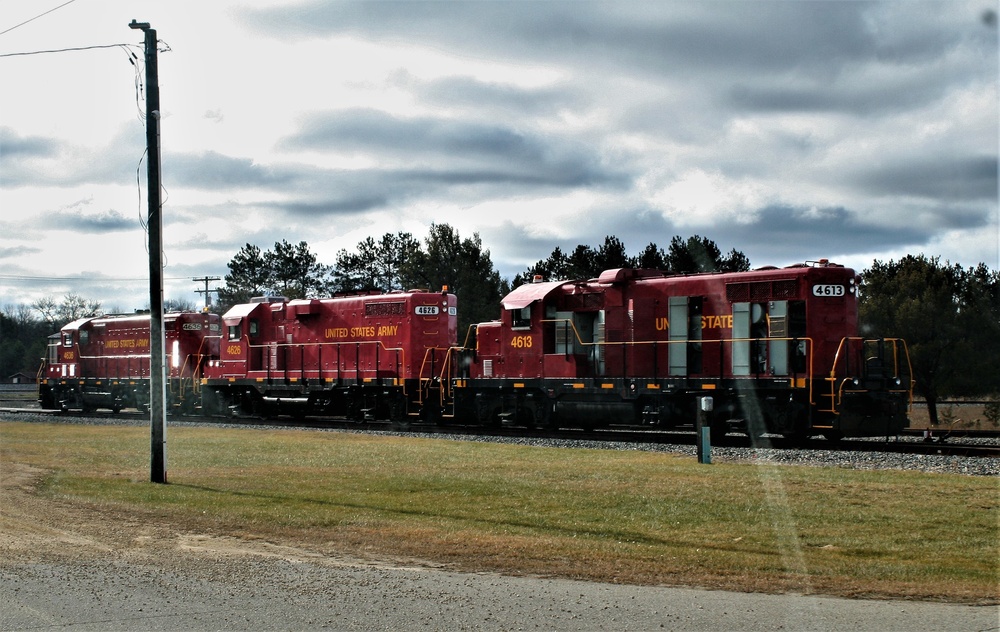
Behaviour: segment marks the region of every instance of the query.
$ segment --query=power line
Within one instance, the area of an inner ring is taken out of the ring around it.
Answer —
[[[136,45],[128,43],[119,43],[121,44],[95,45],[83,47],[77,47],[58,49],[45,50],[22,52],[0,54],[0,57],[5,57],[24,56],[55,53],[71,52],[122,47],[137,47]]]
[[[64,277],[42,276],[10,275],[0,274],[0,280],[17,281],[63,282],[70,281],[111,282],[143,282],[148,281],[148,277],[130,278],[100,277]],[[164,277],[165,280],[183,280],[191,277]]]
[[[13,30],[29,23],[51,13],[76,1],[77,0],[68,0],[68,1],[54,8],[44,12],[32,18],[21,23],[11,27],[1,32],[0,31],[0,35],[3,35]]]

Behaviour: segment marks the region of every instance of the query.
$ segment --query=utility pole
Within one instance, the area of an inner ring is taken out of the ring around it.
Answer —
[[[146,134],[147,156],[148,206],[147,226],[149,243],[150,307],[150,416],[151,438],[151,483],[166,483],[166,387],[165,346],[163,322],[162,219],[160,168],[160,113],[157,60],[157,41],[156,30],[151,28],[149,23],[139,23],[134,20],[128,26],[144,32],[146,100]]]
[[[211,305],[211,301],[210,292],[218,292],[218,290],[209,290],[209,282],[221,280],[221,278],[216,276],[207,276],[199,278],[193,278],[192,280],[196,282],[204,282],[205,286],[205,290],[199,290],[195,291],[205,295],[205,309],[207,310]]]

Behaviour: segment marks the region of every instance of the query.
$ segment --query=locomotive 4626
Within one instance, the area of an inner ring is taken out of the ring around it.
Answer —
[[[233,307],[222,318],[224,328],[219,359],[206,365],[203,375],[206,387],[204,407],[209,413],[225,409],[252,414],[310,413],[345,416],[352,419],[390,419],[399,422],[416,416],[434,420],[440,413],[440,375],[450,373],[448,362],[457,334],[457,308],[455,295],[444,292],[410,291],[385,294],[375,293],[320,299],[290,300],[272,298]]]
[[[823,260],[784,268],[763,268],[749,272],[671,275],[655,270],[613,269],[591,280],[536,282],[520,286],[502,299],[501,319],[472,326],[470,348],[457,346],[457,298],[448,292],[408,291],[298,300],[265,298],[231,308],[224,316],[191,313],[170,315],[166,319],[172,405],[185,410],[250,415],[319,414],[365,419],[537,427],[652,426],[666,428],[693,424],[699,398],[713,397],[712,430],[718,435],[735,429],[756,436],[769,432],[798,437],[822,434],[828,437],[893,435],[906,427],[912,396],[911,370],[905,343],[898,339],[866,339],[858,334],[858,277],[853,270]],[[148,406],[148,316],[75,320],[53,339],[40,384],[40,399],[45,408]]]

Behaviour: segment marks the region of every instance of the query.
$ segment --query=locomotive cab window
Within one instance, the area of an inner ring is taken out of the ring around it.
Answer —
[[[65,347],[73,347],[73,339],[71,333],[64,333],[62,339],[62,345]]]
[[[49,336],[47,341],[48,351],[48,360],[51,365],[59,362],[61,336],[58,332]]]
[[[530,329],[531,325],[531,306],[529,305],[522,308],[510,310],[512,319],[512,329]]]
[[[236,341],[240,339],[242,334],[240,324],[233,325],[228,325],[228,339],[231,341]]]
[[[89,331],[85,330],[81,330],[79,334],[79,341],[82,347],[89,343]]]
[[[259,334],[259,321],[255,319],[250,319],[248,330],[249,336],[254,337]]]

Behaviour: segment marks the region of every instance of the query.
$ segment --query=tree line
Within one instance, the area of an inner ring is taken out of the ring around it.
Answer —
[[[917,393],[926,400],[931,423],[938,424],[937,403],[939,399],[957,397],[981,398],[1000,395],[1000,272],[989,269],[984,263],[968,269],[956,264],[942,263],[938,257],[908,255],[897,261],[883,262],[876,260],[871,268],[863,271],[859,312],[862,334],[871,337],[897,337],[907,342]]]
[[[378,239],[371,237],[361,240],[353,250],[343,249],[337,253],[335,263],[328,266],[320,263],[304,241],[294,245],[282,240],[266,251],[253,244],[246,243],[229,263],[224,285],[218,292],[221,309],[244,302],[255,296],[276,295],[291,299],[354,292],[422,288],[435,290],[445,286],[461,300],[459,331],[465,331],[469,324],[496,318],[498,303],[511,289],[540,276],[547,280],[584,279],[597,277],[604,270],[628,267],[653,268],[679,274],[715,271],[744,271],[750,269],[750,261],[743,253],[733,249],[725,256],[711,239],[696,235],[686,238],[675,236],[665,250],[652,242],[635,256],[628,255],[623,244],[617,237],[607,236],[599,247],[581,244],[566,254],[557,246],[548,257],[537,262],[508,282],[496,269],[478,233],[464,239],[450,224],[432,224],[428,234],[422,241],[407,232],[386,233]]]
[[[278,295],[291,299],[355,292],[447,288],[459,297],[459,332],[466,332],[470,324],[497,318],[499,301],[512,289],[540,275],[546,280],[596,278],[603,270],[626,267],[658,269],[677,274],[719,271],[750,271],[751,261],[734,247],[725,255],[713,240],[702,236],[674,236],[665,249],[652,242],[631,256],[617,237],[609,236],[598,246],[581,244],[566,252],[559,247],[509,280],[500,275],[478,233],[464,238],[448,224],[432,224],[424,240],[402,231],[364,239],[353,249],[340,249],[332,266],[321,263],[304,240],[295,245],[283,240],[266,250],[248,242],[231,258],[214,310],[220,313],[255,296]],[[907,340],[917,394],[927,400],[932,421],[937,421],[936,403],[940,398],[1000,396],[1000,273],[982,264],[969,268],[920,255],[887,262],[877,261],[861,273],[860,318],[863,336],[896,337]],[[0,379],[18,372],[34,375],[45,350],[46,337],[77,317],[102,314],[100,304],[69,293],[60,303],[50,298],[0,309]],[[193,307],[175,302],[168,307],[178,309]]]

